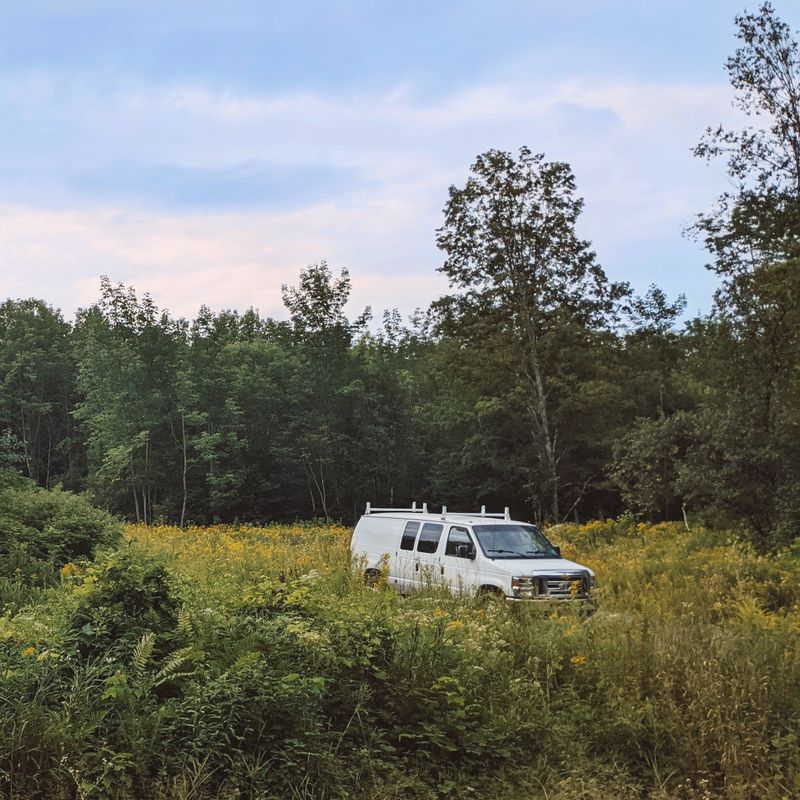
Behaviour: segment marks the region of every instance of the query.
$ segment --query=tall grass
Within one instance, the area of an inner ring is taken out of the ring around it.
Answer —
[[[308,798],[481,797],[711,799],[785,798],[800,796],[800,559],[791,550],[770,558],[754,554],[732,534],[620,520],[551,529],[564,554],[594,568],[598,574],[597,611],[590,616],[577,607],[512,604],[451,596],[436,586],[406,599],[384,586],[368,587],[349,563],[349,528],[318,525],[188,528],[129,526],[124,547],[94,565],[66,565],[60,585],[0,619],[0,790],[10,797]]]

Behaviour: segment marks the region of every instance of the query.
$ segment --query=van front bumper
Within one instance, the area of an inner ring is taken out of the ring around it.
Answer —
[[[593,577],[586,570],[578,573],[551,575],[519,576],[512,578],[510,598],[518,600],[535,600],[584,601],[589,599],[593,585]]]

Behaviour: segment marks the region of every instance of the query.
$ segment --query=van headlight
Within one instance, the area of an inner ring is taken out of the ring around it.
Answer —
[[[511,578],[511,586],[512,592],[515,597],[531,597],[538,594],[538,587],[535,579],[528,576],[516,576]]]

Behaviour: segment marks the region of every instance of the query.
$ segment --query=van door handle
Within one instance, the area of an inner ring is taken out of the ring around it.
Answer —
[[[444,565],[440,565],[440,574],[443,575],[444,575],[445,570],[444,569]]]
[[[415,562],[415,571],[418,571],[419,569],[419,561]]]

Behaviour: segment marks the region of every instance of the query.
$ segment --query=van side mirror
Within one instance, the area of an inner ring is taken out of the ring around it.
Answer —
[[[554,549],[556,553],[557,557],[561,558],[561,550],[560,546],[554,546]]]
[[[457,557],[462,558],[466,558],[472,560],[474,560],[476,556],[475,548],[471,545],[465,544],[459,544],[456,548],[456,553]]]

